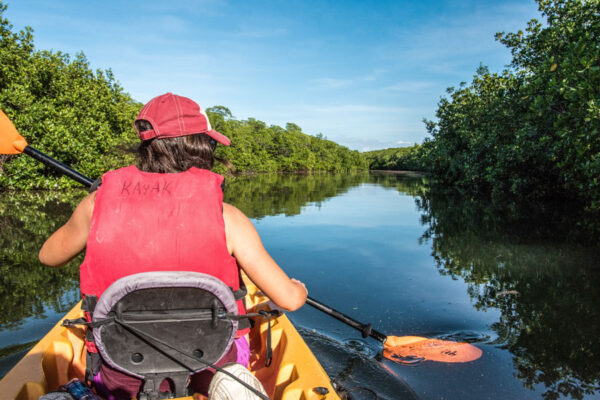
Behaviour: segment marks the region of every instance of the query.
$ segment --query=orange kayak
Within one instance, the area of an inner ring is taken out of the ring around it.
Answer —
[[[259,318],[250,333],[250,345],[252,352],[250,363],[250,370],[262,383],[271,399],[293,400],[340,400],[331,384],[330,379],[316,358],[285,314],[271,320],[273,358],[270,367],[265,367],[267,328],[267,322]],[[55,390],[73,378],[84,379],[86,356],[84,346],[85,330],[80,327],[61,327],[61,319],[25,356],[0,382],[0,391],[2,399],[28,400],[38,400],[40,396]],[[269,310],[273,307],[268,298],[263,295],[255,285],[247,281],[248,294],[245,300],[249,312],[257,312],[261,310]],[[75,319],[83,316],[80,302],[62,319]],[[196,395],[180,399],[198,399],[203,397]]]

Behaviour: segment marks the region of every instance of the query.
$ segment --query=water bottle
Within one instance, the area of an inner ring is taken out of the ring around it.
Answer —
[[[74,378],[65,385],[63,386],[71,395],[74,399],[79,400],[102,400],[102,398],[93,392],[91,388],[85,383],[80,381],[76,378]]]

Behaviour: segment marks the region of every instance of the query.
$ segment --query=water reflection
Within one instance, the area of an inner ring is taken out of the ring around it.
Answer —
[[[591,225],[583,217],[570,215],[567,204],[532,205],[527,210],[485,203],[436,186],[423,177],[396,175],[315,175],[305,176],[272,174],[227,179],[225,199],[255,219],[281,214],[289,216],[300,214],[308,204],[317,206],[362,184],[382,186],[415,198],[424,231],[421,237],[406,238],[430,247],[433,260],[441,274],[463,282],[476,310],[498,310],[501,316],[490,326],[495,344],[510,353],[514,373],[526,388],[542,389],[544,399],[568,397],[577,399],[600,393],[600,342],[597,338],[600,327],[600,278],[598,238],[585,229]],[[67,219],[76,203],[86,194],[83,190],[57,193],[49,192],[0,193],[0,375],[48,328],[35,323],[46,318],[52,323],[78,300],[78,259],[59,271],[44,267],[37,261],[37,253],[45,238]],[[394,398],[392,392],[403,390],[406,397],[414,396],[404,383],[372,385],[374,375],[380,378],[382,365],[369,361],[372,357],[357,350],[354,343],[332,345],[319,334],[305,335],[331,374],[359,386],[380,387],[382,397]],[[453,334],[463,340],[479,342],[489,340],[479,332],[464,331]],[[398,228],[390,222],[389,235],[398,235]],[[346,354],[346,347],[352,347],[343,362],[335,354]],[[372,210],[365,209],[364,218],[372,218]],[[383,315],[373,315],[374,320],[385,320]],[[337,244],[342,250],[344,245],[342,237]],[[355,231],[368,224],[356,224]],[[394,257],[409,257],[404,252]],[[32,331],[34,337],[24,335]],[[428,317],[415,315],[414,319]]]
[[[571,241],[586,235],[577,218],[562,207],[543,205],[524,211],[496,207],[470,198],[463,198],[459,193],[437,187],[431,187],[417,198],[417,204],[422,213],[422,222],[427,228],[420,241],[431,243],[433,257],[441,274],[463,280],[477,310],[498,309],[501,313],[500,320],[490,327],[499,335],[495,342],[512,353],[516,375],[528,389],[541,384],[545,387],[543,394],[544,399],[554,399],[563,396],[579,399],[596,393],[600,388],[600,342],[597,337],[600,327],[600,270],[599,266],[600,254],[597,247],[580,245]]]
[[[51,233],[67,220],[76,204],[87,193],[83,191],[64,192],[6,192],[0,194],[0,330],[14,329],[22,325],[29,318],[45,318],[48,310],[62,314],[69,310],[78,299],[78,268],[81,256],[62,269],[53,269],[42,266],[38,260],[38,253],[42,244]]]
[[[225,201],[234,205],[244,212],[249,218],[258,219],[268,216],[283,214],[290,216],[300,214],[303,207],[310,203],[320,205],[320,203],[345,192],[350,188],[368,180],[369,173],[359,173],[355,174],[326,174],[304,175],[274,174],[248,175],[226,179]]]
[[[42,266],[38,260],[38,252],[45,239],[68,219],[74,208],[87,192],[83,190],[66,191],[6,192],[0,193],[0,330],[20,328],[29,318],[45,318],[49,310],[62,314],[69,310],[79,299],[78,286],[78,267],[82,260],[82,254],[60,270]],[[368,179],[368,174],[340,175],[314,175],[308,176],[273,174],[264,174],[255,176],[244,176],[227,179],[225,201],[235,204],[251,218],[261,218],[268,215],[284,214],[289,215],[299,214],[303,206],[309,203],[319,203],[339,194]]]

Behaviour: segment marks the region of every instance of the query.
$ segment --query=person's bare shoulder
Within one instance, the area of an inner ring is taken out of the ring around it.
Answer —
[[[243,214],[238,208],[228,203],[223,203],[223,213],[225,217],[235,218],[240,216],[238,215],[240,214],[244,215]]]
[[[226,230],[230,229],[232,233],[233,230],[240,231],[240,230],[245,231],[248,229],[254,230],[254,226],[248,217],[240,210],[236,207],[232,205],[227,203],[223,203],[223,212],[226,228]]]
[[[251,224],[247,217],[236,207],[227,203],[223,203],[223,215],[227,245],[229,253],[233,254],[237,246],[236,239],[243,235],[244,226]]]

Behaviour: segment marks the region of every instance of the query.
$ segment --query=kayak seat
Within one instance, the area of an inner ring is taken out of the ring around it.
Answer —
[[[94,342],[104,363],[117,370],[144,380],[139,399],[149,399],[189,396],[187,384],[190,374],[201,371],[214,364],[228,352],[233,343],[238,327],[238,310],[233,292],[221,280],[209,275],[195,272],[157,271],[131,275],[120,279],[111,285],[98,300],[94,310],[92,324]],[[164,379],[171,385],[171,393],[159,393],[159,388]]]

